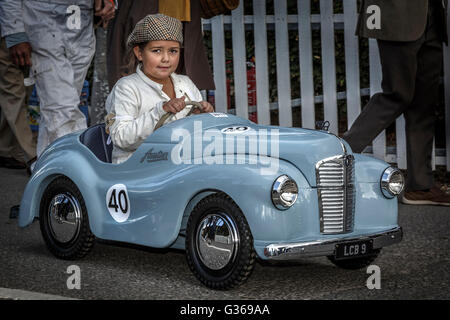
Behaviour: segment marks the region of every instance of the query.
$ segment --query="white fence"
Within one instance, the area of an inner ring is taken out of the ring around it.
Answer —
[[[315,128],[316,117],[314,104],[323,103],[324,119],[330,122],[330,131],[338,134],[338,101],[345,100],[347,111],[347,128],[349,128],[361,111],[361,97],[381,91],[381,71],[376,40],[369,40],[369,60],[370,88],[360,88],[360,70],[359,43],[355,33],[357,17],[357,7],[356,0],[343,0],[343,13],[334,13],[333,0],[320,0],[320,14],[311,14],[311,0],[296,0],[298,14],[287,14],[287,0],[274,0],[274,15],[266,15],[266,0],[253,0],[253,11],[251,15],[244,15],[244,3],[252,0],[242,0],[238,8],[232,11],[232,16],[219,16],[203,21],[204,32],[211,32],[212,44],[214,80],[216,85],[215,97],[216,111],[227,112],[228,99],[225,51],[226,51],[225,30],[232,30],[232,53],[234,92],[234,111],[236,115],[247,118],[252,111],[257,111],[257,121],[261,124],[271,124],[270,110],[278,110],[279,126],[293,127],[293,108],[301,107],[301,126],[307,128]],[[387,147],[385,131],[373,141],[373,147],[368,149],[376,157],[397,164],[402,169],[406,168],[406,141],[403,115],[396,122],[396,148]],[[432,165],[445,165],[450,172],[450,48],[444,47],[444,73],[446,149],[433,150]],[[248,100],[246,66],[247,60],[245,30],[253,30],[256,83],[256,107],[249,106]],[[290,62],[292,58],[289,48],[288,29],[293,27],[298,31],[298,58],[300,69],[300,98],[291,98],[291,87]],[[337,93],[336,71],[335,29],[343,30],[344,35],[346,91]],[[312,29],[320,29],[321,47],[321,62],[323,95],[314,95]],[[269,56],[267,32],[268,28],[274,29],[276,52],[276,72],[270,74],[268,67]],[[270,102],[269,93],[269,77],[276,76],[276,81],[278,101]]]

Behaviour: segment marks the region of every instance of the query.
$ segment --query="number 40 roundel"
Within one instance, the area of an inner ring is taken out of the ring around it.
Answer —
[[[109,188],[106,197],[106,204],[109,211],[112,217],[118,222],[123,222],[127,220],[129,216],[130,212],[130,203],[126,187],[124,184],[116,184]]]

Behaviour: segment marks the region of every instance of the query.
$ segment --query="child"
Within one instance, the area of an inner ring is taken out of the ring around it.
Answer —
[[[132,51],[131,58],[135,60],[137,66],[136,72],[119,80],[113,88],[106,101],[106,109],[108,113],[106,120],[111,139],[113,143],[112,163],[121,163],[126,161],[153,130],[156,124],[163,115],[168,112],[175,114],[169,121],[173,121],[185,117],[190,110],[190,107],[186,108],[185,100],[200,101],[203,107],[203,112],[213,112],[213,107],[207,102],[202,100],[200,92],[189,77],[173,73],[179,64],[180,51],[183,40],[181,22],[174,18],[160,14],[147,16],[138,22],[128,39],[127,44]]]

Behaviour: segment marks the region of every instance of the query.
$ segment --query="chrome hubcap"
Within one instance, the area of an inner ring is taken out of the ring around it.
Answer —
[[[236,225],[226,214],[221,215],[217,214],[209,214],[201,221],[197,230],[196,241],[197,250],[200,259],[205,266],[213,270],[220,270],[226,266],[235,259],[239,245],[239,237]]]
[[[62,243],[67,243],[78,236],[80,231],[81,219],[81,207],[78,201],[71,194],[66,193],[62,194],[57,194],[50,203],[48,211],[49,218],[49,225],[51,233],[56,240]]]

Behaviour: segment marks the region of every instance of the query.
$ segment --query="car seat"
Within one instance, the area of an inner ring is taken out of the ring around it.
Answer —
[[[104,162],[111,163],[112,157],[111,158],[113,146],[111,139],[105,130],[105,124],[101,123],[90,127],[85,130],[80,136],[80,142],[90,149],[96,156],[100,160]]]

